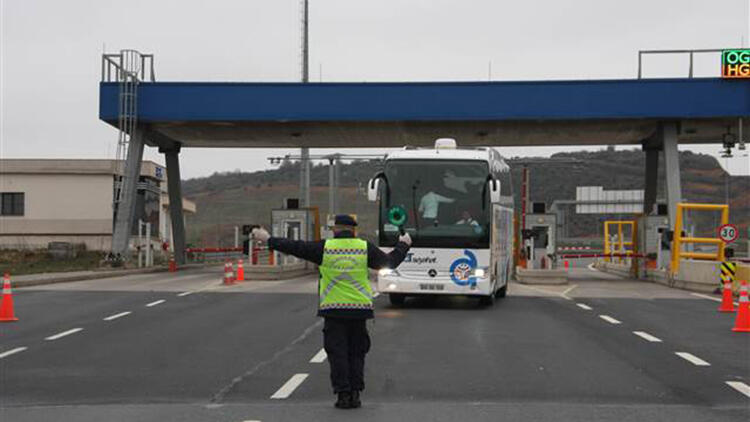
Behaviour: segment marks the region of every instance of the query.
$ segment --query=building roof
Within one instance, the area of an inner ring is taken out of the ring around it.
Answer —
[[[0,159],[0,174],[61,174],[84,175],[115,175],[115,170],[116,160],[102,159]],[[151,161],[142,161],[141,176],[151,177],[158,180],[166,181],[166,172],[165,167]]]

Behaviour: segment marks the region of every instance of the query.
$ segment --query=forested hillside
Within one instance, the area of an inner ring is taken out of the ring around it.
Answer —
[[[233,226],[251,223],[270,224],[270,209],[281,207],[283,198],[297,196],[299,183],[299,163],[286,161],[277,169],[250,173],[234,172],[218,172],[208,177],[182,181],[185,196],[197,201],[198,213],[188,218],[188,239],[190,243],[205,245],[229,245],[233,240]],[[576,186],[602,186],[606,189],[643,189],[645,154],[638,150],[610,150],[557,153],[549,159],[530,165],[531,200],[550,204],[557,199],[574,199]],[[741,227],[741,237],[745,239],[750,221],[750,176],[727,177],[717,160],[711,156],[684,151],[680,155],[684,201],[690,202],[723,203],[729,196],[731,221]],[[364,235],[371,235],[376,227],[376,208],[367,201],[365,189],[367,180],[381,167],[379,161],[359,161],[341,165],[340,211],[358,214]],[[328,212],[328,165],[316,165],[311,170],[312,205],[319,207],[322,216]],[[599,236],[601,221],[616,216],[573,216],[567,234],[573,237]],[[518,199],[521,169],[518,158],[511,158],[510,162],[513,172],[514,190]],[[711,230],[715,221],[713,216],[696,217],[699,232]],[[657,197],[665,198],[662,159]],[[552,165],[552,159],[577,160],[574,164]]]

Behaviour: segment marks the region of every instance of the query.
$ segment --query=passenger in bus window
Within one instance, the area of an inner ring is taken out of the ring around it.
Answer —
[[[470,212],[466,210],[464,210],[461,215],[461,219],[454,224],[459,225],[464,225],[479,226],[479,223],[473,218],[472,217]]]

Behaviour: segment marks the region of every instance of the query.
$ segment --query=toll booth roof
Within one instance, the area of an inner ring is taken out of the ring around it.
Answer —
[[[146,141],[153,146],[176,141],[187,147],[358,147],[418,145],[431,145],[436,137],[454,136],[463,145],[522,146],[608,144],[639,144],[654,133],[660,121],[679,122],[678,140],[683,143],[719,143],[727,131],[737,133],[737,117],[750,117],[750,80],[707,78],[686,79],[579,80],[575,81],[339,83],[264,83],[164,82],[140,83],[138,94],[138,121],[147,125],[150,135]],[[119,83],[104,83],[100,84],[100,119],[117,126]],[[750,119],[745,120],[745,131],[750,130]]]

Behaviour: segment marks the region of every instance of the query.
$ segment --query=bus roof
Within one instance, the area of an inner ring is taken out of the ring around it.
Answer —
[[[491,155],[490,148],[486,147],[446,149],[420,148],[413,148],[407,147],[402,150],[388,153],[385,160],[427,159],[462,160],[474,160],[491,161]]]

